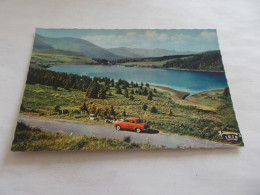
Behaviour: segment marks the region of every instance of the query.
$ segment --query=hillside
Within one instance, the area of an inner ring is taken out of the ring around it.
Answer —
[[[171,60],[167,61],[163,66],[165,68],[188,69],[191,70],[216,71],[224,71],[224,69],[221,56],[219,49],[218,51],[210,51],[201,53],[187,57],[178,58]]]
[[[32,54],[30,64],[31,67],[39,68],[41,67],[43,68],[55,65],[72,64],[97,64],[97,62],[87,57],[74,52],[61,50],[49,49],[34,49],[32,52]]]
[[[36,49],[56,49],[75,52],[81,54],[90,58],[103,58],[108,60],[112,60],[121,59],[122,57],[110,52],[105,49],[94,44],[88,41],[82,39],[66,37],[60,38],[50,38],[42,36],[36,34],[33,48]]]
[[[136,48],[132,48],[120,47],[119,48],[115,48],[107,49],[111,52],[112,52],[117,55],[124,56],[130,58],[137,58],[158,57],[176,55],[185,55],[193,53],[191,52],[177,52],[173,50],[159,49],[160,48],[152,49]]]

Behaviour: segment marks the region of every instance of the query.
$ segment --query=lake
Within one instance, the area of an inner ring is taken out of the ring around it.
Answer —
[[[76,74],[81,76],[84,75],[92,77],[105,77],[112,78],[115,80],[121,79],[140,83],[149,83],[150,85],[154,85],[168,87],[176,90],[188,92],[192,95],[205,91],[217,89],[222,89],[228,86],[226,78],[225,73],[215,72],[208,72],[190,71],[178,70],[160,69],[146,68],[134,67],[114,66],[92,65],[62,65],[58,66],[54,66],[47,69],[49,70],[67,73]]]

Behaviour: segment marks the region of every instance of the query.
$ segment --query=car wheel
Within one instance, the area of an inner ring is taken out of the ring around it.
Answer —
[[[116,129],[117,131],[121,130],[121,127],[118,125],[116,125]]]
[[[140,128],[136,128],[136,132],[139,133],[141,132],[141,129]]]

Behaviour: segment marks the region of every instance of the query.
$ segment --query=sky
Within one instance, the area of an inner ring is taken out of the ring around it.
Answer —
[[[159,30],[155,29],[118,29],[120,30],[112,29],[47,29],[37,28],[36,33],[43,36],[55,38],[62,37],[67,37],[80,38],[91,42],[99,46],[107,49],[110,48],[124,47],[133,48],[138,48],[153,49],[157,48],[170,50],[181,51],[191,51],[198,52],[212,50],[219,50],[219,48],[216,30],[214,29],[163,29]]]

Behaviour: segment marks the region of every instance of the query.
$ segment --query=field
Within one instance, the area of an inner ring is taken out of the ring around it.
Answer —
[[[209,140],[224,141],[218,134],[218,130],[226,130],[235,132],[239,131],[235,117],[230,97],[223,96],[223,90],[220,90],[215,93],[206,92],[189,98],[187,102],[179,98],[173,98],[169,92],[159,88],[154,94],[152,100],[148,100],[147,96],[143,95],[133,94],[134,100],[127,98],[122,94],[117,94],[115,88],[111,87],[106,93],[106,99],[99,99],[87,98],[84,92],[74,89],[66,90],[60,87],[56,89],[50,86],[35,84],[27,84],[22,102],[21,113],[29,115],[51,118],[59,118],[83,121],[89,123],[102,124],[106,125],[104,113],[105,111],[109,112],[112,105],[117,119],[128,117],[140,117],[150,124],[152,128],[160,131],[166,133],[183,135],[196,137]],[[80,109],[84,103],[90,109],[94,109],[97,116],[97,120],[89,120],[89,113],[80,111]],[[139,88],[129,87],[127,91],[135,91]],[[156,108],[157,112],[151,113],[152,107]],[[147,90],[153,91],[152,86]],[[147,104],[147,109],[142,108]],[[60,111],[57,111],[57,105]]]
[[[51,50],[45,49],[40,50],[34,49],[32,53],[31,61],[30,62],[30,66],[35,67],[47,67],[55,65],[72,64],[97,64],[97,62],[87,57],[74,52],[69,51],[57,50]]]

